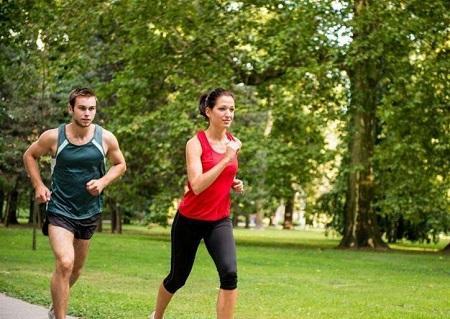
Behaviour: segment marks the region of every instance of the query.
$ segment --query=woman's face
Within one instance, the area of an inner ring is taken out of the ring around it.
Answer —
[[[214,126],[218,128],[226,128],[230,127],[234,117],[235,106],[234,97],[227,95],[223,95],[216,99],[216,103],[212,109],[208,107],[205,109],[207,117],[208,115],[210,125]]]

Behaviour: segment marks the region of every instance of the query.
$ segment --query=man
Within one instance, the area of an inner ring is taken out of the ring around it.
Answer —
[[[51,281],[51,293],[53,303],[49,311],[49,319],[64,319],[67,312],[70,288],[78,278],[87,256],[91,238],[99,222],[102,208],[102,192],[105,187],[124,173],[126,169],[125,159],[119,147],[118,141],[112,133],[92,123],[95,117],[97,100],[94,92],[87,88],[73,89],[69,96],[69,112],[72,117],[71,123],[62,125],[57,128],[45,131],[25,152],[23,158],[26,169],[35,190],[35,199],[40,203],[47,203],[47,214],[43,232],[49,236],[49,241],[55,257],[55,269]],[[45,186],[39,172],[38,159],[45,154],[52,154],[52,192]],[[105,157],[110,161],[110,168],[105,175]]]

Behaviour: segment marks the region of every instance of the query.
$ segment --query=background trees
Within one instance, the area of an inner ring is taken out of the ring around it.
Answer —
[[[44,130],[65,120],[66,95],[73,86],[92,86],[99,94],[101,110],[99,122],[115,133],[122,145],[129,167],[126,176],[106,192],[109,211],[126,220],[131,218],[165,223],[185,185],[184,144],[193,133],[206,125],[196,112],[198,96],[210,88],[220,86],[231,88],[236,92],[238,109],[234,133],[243,140],[240,176],[248,183],[247,195],[236,197],[234,211],[241,214],[272,212],[274,204],[283,200],[289,208],[296,192],[305,194],[309,214],[328,213],[333,226],[343,234],[342,247],[385,247],[384,241],[393,242],[400,239],[432,240],[448,230],[449,206],[449,93],[447,72],[449,65],[449,4],[445,1],[321,1],[124,1],[83,1],[3,1],[1,7],[1,82],[0,117],[1,121],[0,200],[4,212],[14,201],[14,191],[18,194],[18,205],[25,208],[30,197],[20,158],[26,146]],[[324,195],[321,186],[326,179],[331,186]],[[329,146],[330,135],[341,144]]]

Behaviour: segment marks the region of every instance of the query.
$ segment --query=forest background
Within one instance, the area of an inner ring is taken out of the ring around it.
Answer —
[[[105,192],[105,218],[112,219],[112,231],[120,231],[121,223],[131,222],[168,224],[186,183],[184,147],[188,138],[207,125],[197,112],[198,97],[212,87],[226,87],[236,94],[236,118],[231,131],[243,141],[239,175],[246,185],[246,195],[234,197],[232,210],[236,223],[241,217],[255,216],[259,226],[266,217],[270,222],[279,204],[285,205],[283,228],[293,228],[293,212],[302,209],[307,225],[316,220],[342,235],[340,247],[386,248],[388,244],[404,239],[415,241],[436,241],[449,230],[450,199],[450,74],[450,3],[444,0],[366,1],[291,0],[267,1],[28,1],[0,1],[0,211],[5,225],[16,224],[19,211],[33,211],[33,193],[22,163],[22,153],[43,131],[68,121],[67,98],[71,88],[85,86],[94,88],[99,98],[98,122],[116,135],[127,160],[128,172]],[[49,157],[40,161],[44,179],[49,182]]]

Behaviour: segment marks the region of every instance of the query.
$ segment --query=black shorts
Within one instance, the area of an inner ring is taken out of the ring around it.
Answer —
[[[93,216],[89,218],[83,219],[74,219],[59,215],[54,214],[47,212],[43,226],[42,231],[44,235],[48,236],[48,225],[51,224],[55,226],[61,227],[73,233],[75,238],[78,239],[89,240],[93,235],[99,223],[101,215],[100,213]]]

